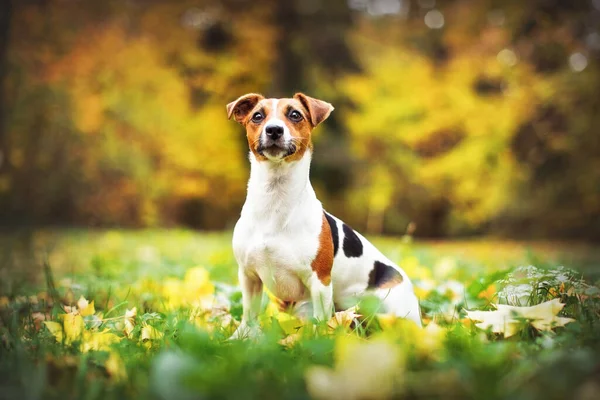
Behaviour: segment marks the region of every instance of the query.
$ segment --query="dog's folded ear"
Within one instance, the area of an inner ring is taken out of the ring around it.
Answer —
[[[242,96],[230,103],[226,106],[228,118],[229,120],[233,116],[236,122],[243,123],[247,116],[260,100],[264,99],[263,95],[254,93],[250,93]]]
[[[329,117],[330,113],[335,109],[330,103],[310,97],[302,93],[296,93],[294,96],[295,99],[299,100],[306,109],[310,115],[310,121],[313,127],[315,127]]]

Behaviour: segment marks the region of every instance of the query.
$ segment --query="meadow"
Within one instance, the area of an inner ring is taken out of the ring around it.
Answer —
[[[449,398],[472,399],[595,399],[600,393],[600,252],[592,246],[554,242],[523,243],[488,239],[446,242],[418,242],[409,237],[373,239],[375,244],[411,276],[421,303],[425,328],[379,313],[377,301],[366,296],[352,309],[338,312],[329,322],[301,319],[291,311],[281,312],[267,292],[260,320],[263,335],[256,340],[227,341],[241,317],[241,294],[237,286],[237,267],[230,248],[231,233],[202,233],[186,230],[43,230],[33,233],[0,237],[0,399],[384,399]]]

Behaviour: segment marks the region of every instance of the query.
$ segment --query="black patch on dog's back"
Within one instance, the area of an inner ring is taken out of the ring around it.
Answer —
[[[344,253],[348,258],[355,257],[360,257],[363,253],[363,245],[361,241],[352,228],[345,224],[343,224],[344,238],[343,245],[343,249]]]
[[[334,257],[336,256],[338,251],[339,245],[339,236],[337,224],[334,218],[331,216],[326,212],[324,212],[325,216],[330,227],[332,238],[334,250]]]
[[[373,270],[369,274],[369,278],[368,285],[367,289],[372,289],[386,287],[392,287],[399,284],[403,281],[402,275],[394,268],[384,263],[375,260]]]

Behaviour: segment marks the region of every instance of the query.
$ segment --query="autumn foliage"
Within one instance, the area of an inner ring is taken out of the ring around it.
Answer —
[[[185,225],[209,229],[232,227],[243,201],[248,170],[247,151],[241,128],[225,119],[224,105],[245,92],[260,92],[272,96],[288,96],[300,89],[335,104],[336,110],[329,121],[317,130],[312,181],[325,206],[360,230],[379,233],[404,233],[411,222],[417,236],[443,236],[485,233],[597,238],[600,214],[600,147],[597,137],[600,77],[597,2],[582,2],[572,6],[560,2],[426,1],[382,0],[286,2],[208,1],[102,1],[49,0],[45,1],[13,1],[2,27],[7,39],[1,53],[3,109],[0,136],[0,214],[5,224],[63,224],[140,227]]]

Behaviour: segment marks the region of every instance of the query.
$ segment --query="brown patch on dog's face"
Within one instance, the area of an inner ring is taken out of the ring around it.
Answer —
[[[302,158],[307,149],[312,150],[311,134],[313,129],[329,115],[333,108],[330,104],[301,94],[296,94],[294,98],[274,99],[266,99],[260,95],[248,94],[229,104],[228,109],[228,116],[235,115],[236,121],[245,126],[250,149],[258,161],[279,160],[289,162],[298,160]],[[265,127],[274,124],[284,127],[284,133],[278,141],[269,140],[265,132]]]
[[[329,224],[324,214],[323,213],[321,231],[319,237],[319,246],[316,257],[311,264],[312,270],[316,272],[318,278],[324,285],[328,286],[331,282],[331,272],[333,264],[334,254],[334,249],[332,236]]]
[[[309,121],[310,116],[299,101],[296,99],[281,99],[278,103],[277,117],[284,122],[288,129],[291,137],[291,141],[295,148],[294,152],[284,159],[289,162],[299,160],[302,158],[307,149],[313,150],[311,135],[313,127]]]
[[[248,144],[250,149],[254,154],[258,161],[264,161],[269,160],[264,155],[260,149],[261,141],[261,134],[263,133],[264,127],[268,117],[272,111],[272,103],[271,99],[263,99],[253,108],[244,124],[246,129]],[[258,116],[258,113],[262,115],[260,121],[253,117]]]

